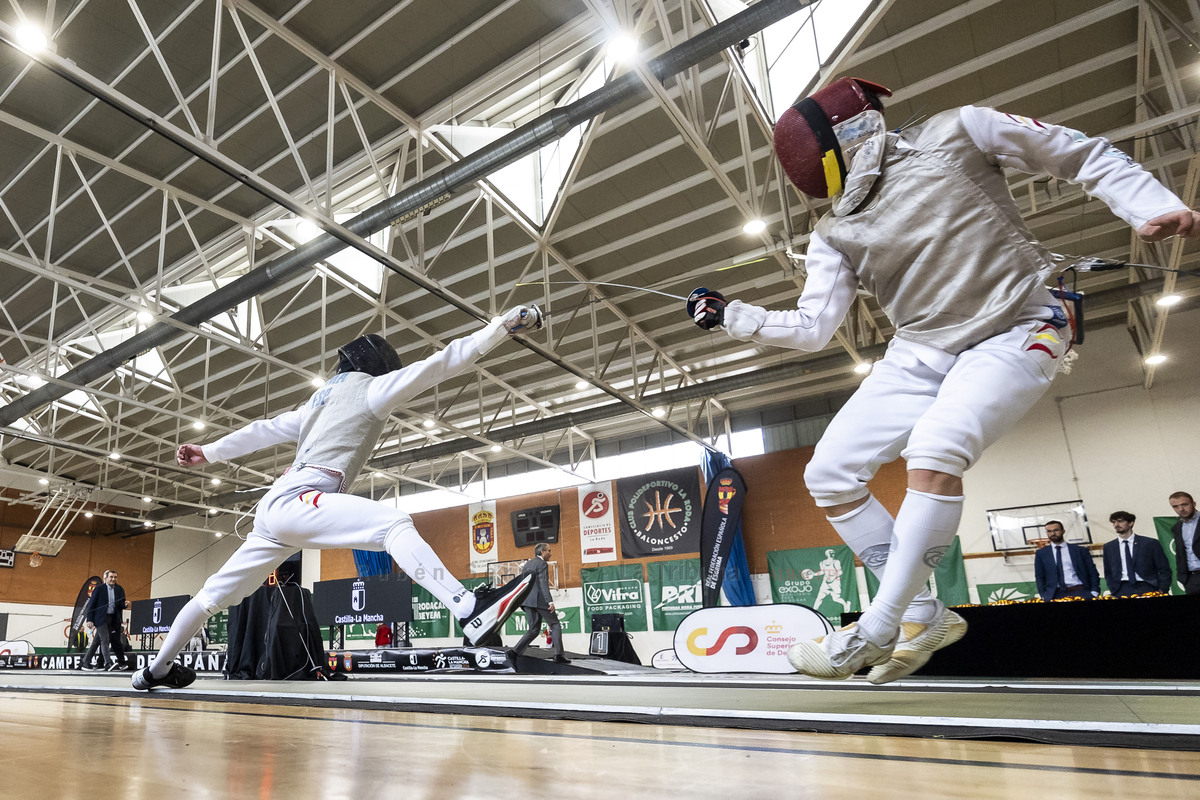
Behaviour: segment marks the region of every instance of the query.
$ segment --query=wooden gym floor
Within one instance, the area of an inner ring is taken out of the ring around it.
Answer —
[[[204,675],[187,691],[135,693],[126,674],[8,670],[0,675],[0,797],[45,800],[97,796],[125,798],[478,798],[767,798],[1088,798],[1118,797],[1191,798],[1200,796],[1200,689],[1195,685],[1015,685],[913,680],[883,690],[857,680],[836,684],[758,676],[503,676],[349,680],[340,682],[231,682]],[[1013,735],[1061,742],[1050,744],[996,740]],[[1136,747],[1093,746],[1117,740]]]
[[[959,741],[584,721],[505,718],[379,710],[193,701],[165,695],[104,696],[0,692],[0,772],[5,798],[271,798],[581,798],[906,798],[1087,798],[1116,797],[1193,798],[1200,794],[1200,753],[982,741]]]

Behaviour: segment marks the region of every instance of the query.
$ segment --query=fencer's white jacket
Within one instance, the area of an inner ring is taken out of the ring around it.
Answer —
[[[1074,130],[984,108],[969,106],[937,114],[924,125],[901,134],[888,133],[880,176],[860,207],[843,216],[825,215],[816,226],[807,251],[807,279],[795,311],[771,311],[735,300],[726,307],[723,327],[730,337],[808,351],[820,350],[828,343],[853,301],[860,283],[875,296],[896,328],[896,339],[952,356],[1011,328],[1047,297],[1043,284],[1054,267],[1050,255],[1025,227],[1005,180],[1004,168],[1051,175],[1080,185],[1135,229],[1159,215],[1186,208],[1185,204],[1131,159],[1104,139],[1088,137]]]
[[[257,421],[201,447],[205,457],[210,462],[227,461],[269,446],[297,442],[297,457],[291,468],[311,467],[340,474],[342,490],[351,485],[366,463],[382,432],[389,414],[401,404],[440,382],[462,372],[507,336],[502,321],[497,320],[473,334],[454,340],[443,349],[423,360],[381,376],[350,372],[336,375],[320,388],[301,406],[268,419]]]

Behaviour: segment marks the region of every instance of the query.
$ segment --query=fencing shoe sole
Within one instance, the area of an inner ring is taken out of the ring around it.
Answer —
[[[148,666],[134,673],[132,680],[133,688],[140,690],[148,690],[159,687],[178,689],[185,688],[194,682],[197,674],[191,669],[174,662],[168,673],[160,678],[153,677]]]
[[[463,633],[473,646],[498,629],[512,612],[518,608],[528,593],[532,585],[533,575],[526,575],[523,579],[511,581],[508,585],[494,589],[489,589],[477,594],[476,606],[472,613],[462,623]]]
[[[830,680],[842,680],[848,678],[864,667],[884,664],[891,656],[896,639],[884,646],[877,645],[865,638],[854,623],[825,636],[792,645],[788,651],[789,662],[798,672],[813,677]]]
[[[875,684],[887,683],[907,676],[926,664],[934,652],[956,642],[965,635],[968,625],[961,616],[949,609],[944,609],[937,619],[930,623],[902,622],[899,640],[889,660],[885,663],[874,667],[868,674],[868,680]]]

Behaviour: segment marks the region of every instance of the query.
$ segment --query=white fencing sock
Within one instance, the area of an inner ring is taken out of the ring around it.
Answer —
[[[169,671],[175,657],[200,630],[211,615],[203,606],[197,598],[193,597],[183,607],[172,622],[171,628],[156,656],[149,666],[150,674],[156,678],[163,678]]]
[[[880,645],[891,640],[910,601],[917,596],[955,537],[961,516],[963,497],[936,495],[909,489],[894,524],[894,542],[887,561],[888,568],[881,578],[881,585],[870,607],[859,620],[858,627],[868,639]]]
[[[452,612],[457,619],[465,619],[475,608],[475,596],[450,574],[434,551],[421,537],[410,520],[406,519],[391,527],[386,536],[385,545],[388,553],[409,577],[432,594]]]
[[[894,538],[893,533],[894,521],[890,514],[872,494],[866,503],[841,516],[828,518],[831,525],[869,571],[882,582]],[[933,621],[941,611],[942,606],[932,596],[926,586],[922,586],[920,591],[909,605],[902,617],[903,621],[926,623]]]

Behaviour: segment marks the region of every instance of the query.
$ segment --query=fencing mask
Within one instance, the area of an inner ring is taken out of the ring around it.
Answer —
[[[882,97],[891,96],[890,90],[878,84],[857,78],[842,78],[792,106],[779,118],[774,130],[775,151],[785,172],[796,187],[808,195],[817,198],[834,197],[842,191],[849,167],[843,150],[848,144],[864,137],[871,126],[856,124],[865,111],[881,127]]]
[[[398,369],[403,366],[400,358],[395,350],[382,336],[375,334],[369,334],[359,337],[338,349],[338,360],[336,373],[353,372],[361,372],[374,376],[379,376]]]

